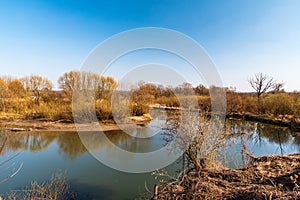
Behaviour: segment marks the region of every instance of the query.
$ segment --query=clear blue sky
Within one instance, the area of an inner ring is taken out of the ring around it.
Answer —
[[[262,72],[268,74],[276,79],[285,83],[285,88],[289,91],[300,89],[300,1],[294,0],[279,1],[273,0],[251,0],[190,1],[163,0],[141,1],[88,1],[26,0],[13,0],[9,1],[1,0],[0,5],[0,75],[7,75],[18,77],[33,74],[39,74],[47,77],[55,83],[60,75],[72,69],[78,69],[93,48],[101,42],[114,34],[133,28],[152,26],[169,28],[179,31],[193,38],[203,46],[215,62],[223,80],[225,86],[234,86],[241,91],[247,91],[251,89],[247,81],[250,76],[258,72]]]

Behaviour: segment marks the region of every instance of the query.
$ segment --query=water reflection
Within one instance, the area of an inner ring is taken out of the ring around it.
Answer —
[[[263,154],[264,149],[266,154],[284,154],[296,152],[300,150],[300,137],[295,135],[289,128],[285,127],[281,127],[268,124],[238,120],[227,120],[227,124],[230,129],[235,135],[236,138],[239,138],[239,135],[243,135],[249,147],[252,147],[252,151],[254,148],[254,153]],[[273,146],[273,152],[267,152],[269,146]],[[259,150],[259,152],[255,152],[255,149]]]
[[[107,151],[107,156],[115,156],[112,149],[107,149],[111,146],[106,141],[102,139],[99,132],[89,132],[85,133],[84,137],[80,138],[76,132],[11,132],[8,134],[0,134],[0,141],[3,141],[7,136],[8,140],[1,153],[1,155],[5,155],[7,152],[25,150],[23,151],[38,152],[48,148],[52,144],[57,145],[59,153],[65,156],[69,159],[74,160],[81,155],[88,152],[80,139],[84,139],[89,145],[90,150],[100,151],[104,150]],[[242,121],[240,120],[228,120],[227,125],[230,129],[231,132],[235,133],[234,139],[239,139],[242,133],[251,151],[260,154],[285,154],[300,151],[300,135],[294,133],[288,128],[259,123]],[[151,129],[151,123],[146,127],[142,127],[134,130],[136,133],[129,135],[121,131],[109,131],[104,133],[107,138],[114,144],[123,149],[132,152],[149,152],[154,151],[162,147],[165,143],[162,136],[159,132],[152,137],[148,138],[140,138],[130,136],[132,135],[151,135],[153,131],[157,131],[157,127]],[[268,151],[268,147],[270,150],[272,145],[272,152]],[[152,125],[155,126],[156,122]]]
[[[8,152],[23,150],[32,152],[32,153],[41,151],[48,148],[52,144],[57,144],[59,153],[66,155],[70,159],[74,160],[79,156],[87,152],[86,148],[82,143],[81,139],[77,133],[78,132],[12,132],[6,135],[0,133],[0,141],[3,141],[6,136],[8,141],[1,152],[2,156]],[[100,132],[86,132],[84,138],[85,141],[88,141],[90,149],[95,150],[100,150],[109,147],[105,140],[101,140],[100,134],[103,134],[114,144],[125,150],[133,152],[148,152],[153,151],[161,147],[163,142],[158,134],[151,138],[139,138],[133,137],[127,134],[122,131],[109,131],[104,133]],[[148,134],[146,133],[152,130],[144,127],[143,128],[136,130],[137,134]]]
[[[86,152],[81,150],[85,148],[81,143],[77,133],[73,132],[66,133],[60,132],[61,133],[53,132],[11,132],[7,134],[0,134],[0,139],[1,141],[4,137],[8,137],[8,141],[5,146],[2,153],[5,154],[11,151],[16,151],[20,150],[29,151],[33,153],[38,152],[48,148],[52,143],[56,142],[59,147],[59,151],[64,152],[70,159],[74,158],[82,153]]]

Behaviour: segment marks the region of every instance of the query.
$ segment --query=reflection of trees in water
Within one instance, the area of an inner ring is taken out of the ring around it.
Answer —
[[[4,152],[23,150],[33,152],[38,152],[48,148],[52,143],[56,140],[60,150],[66,154],[71,159],[82,153],[82,148],[84,148],[77,133],[70,133],[46,132],[37,132],[15,133],[11,132],[8,136],[8,141],[5,147]],[[0,135],[1,140],[2,139],[2,135]]]
[[[52,143],[55,138],[56,137],[52,135],[42,134],[37,134],[39,135],[31,136],[30,137],[28,141],[28,147],[31,152],[38,152],[44,149],[47,149],[51,143]]]
[[[240,120],[228,120],[227,124],[230,128],[230,131],[237,134],[237,137],[239,133],[243,133],[247,136],[245,137],[247,141],[253,143],[251,144],[257,145],[262,147],[264,146],[266,141],[270,143],[274,143],[278,145],[278,149],[276,150],[279,150],[281,154],[288,153],[284,151],[286,148],[291,149],[296,148],[299,152],[300,150],[300,137],[298,136],[293,137],[292,131],[289,128],[285,127],[281,127],[273,125],[254,122],[249,122]]]
[[[135,130],[134,131],[133,135],[137,137],[130,136],[122,131],[116,131],[106,132],[105,134],[110,141],[114,144],[127,151],[134,152],[149,152],[151,149],[151,139],[145,138],[137,138],[140,136],[149,135],[149,133],[147,133],[148,129],[142,127]]]
[[[285,127],[271,126],[273,125],[264,124],[260,124],[259,122],[258,127],[259,127],[257,130],[259,135],[268,139],[269,142],[273,142],[277,144],[284,144],[288,143],[291,139],[291,133],[289,129]]]
[[[30,132],[22,133],[14,133],[12,132],[7,135],[8,139],[8,141],[6,145],[4,150],[5,152],[9,151],[28,150],[32,152],[37,152],[47,148],[52,143],[56,136],[52,134],[36,133],[28,133]]]
[[[297,149],[298,149],[299,152],[300,150],[300,135],[296,135],[293,139],[293,143],[295,144]]]
[[[20,132],[17,133],[11,132],[8,136],[7,142],[3,150],[2,154],[5,154],[6,152],[22,150],[27,151],[34,152],[38,152],[48,148],[52,143],[56,141],[60,153],[65,155],[71,159],[75,159],[79,156],[87,152],[87,150],[83,144],[81,140],[82,138],[84,140],[84,144],[88,144],[88,149],[93,151],[94,150],[100,150],[106,148],[113,156],[114,150],[103,137],[104,136],[102,132],[92,132],[82,133],[80,137],[76,132]],[[136,138],[129,135],[121,131],[109,131],[104,133],[107,138],[114,144],[128,151],[137,152],[146,151],[150,149],[151,143],[148,139]],[[147,129],[137,130],[137,135],[142,134]],[[0,141],[3,141],[5,139],[3,134],[0,134]]]
[[[52,142],[55,138],[56,136],[52,134],[51,135],[47,134],[39,133],[28,133],[30,132],[22,133],[12,133],[12,132],[7,135],[8,139],[8,141],[5,147],[5,152],[9,151],[28,150],[32,152],[37,152],[47,148]]]
[[[75,159],[79,156],[87,152],[87,151],[85,147],[82,143],[79,136],[76,132],[70,132],[66,133],[62,133],[58,134],[56,138],[57,144],[59,147],[59,152],[65,154],[68,158],[73,159]]]

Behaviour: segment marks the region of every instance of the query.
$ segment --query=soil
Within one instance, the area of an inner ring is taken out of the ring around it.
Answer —
[[[12,131],[65,131],[76,131],[78,127],[76,127],[74,123],[70,121],[64,120],[55,121],[53,122],[49,121],[35,120],[13,119],[0,119],[0,128],[5,129]],[[99,129],[99,124],[100,126],[102,131],[119,130],[121,130],[120,129],[117,124],[115,124],[113,120],[109,120],[105,121],[102,121],[98,123],[94,123],[92,127],[91,124],[80,124],[80,128],[89,131],[91,131]]]
[[[166,184],[160,189],[158,195],[152,199],[228,199],[232,200],[243,199],[256,199],[260,200],[283,199],[300,199],[300,153],[296,154],[280,156],[266,156],[253,159],[247,167],[240,169],[232,169],[221,167],[214,169],[203,169],[198,172],[192,171],[188,173],[179,180],[172,183]]]

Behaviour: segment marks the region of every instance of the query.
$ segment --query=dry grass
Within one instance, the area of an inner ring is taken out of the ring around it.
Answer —
[[[300,154],[293,154],[295,155],[279,156],[269,156],[254,158],[248,166],[244,168],[235,170],[226,168],[204,169],[197,172],[192,171],[183,176],[183,178],[170,184],[165,183],[160,190],[158,196],[154,199],[256,199],[260,200],[279,199],[300,199]]]
[[[58,173],[53,175],[49,182],[38,183],[37,181],[32,182],[31,185],[23,190],[14,190],[10,191],[5,199],[10,200],[20,200],[18,199],[27,200],[67,200],[76,199],[76,195],[70,191],[70,187],[66,180],[65,176],[62,173]]]

